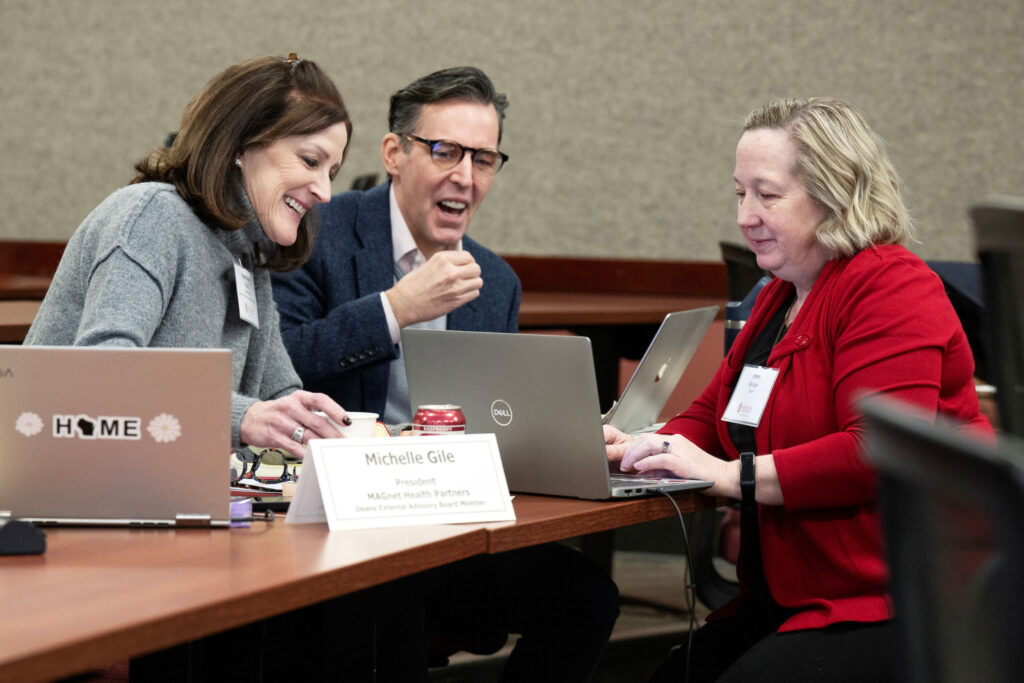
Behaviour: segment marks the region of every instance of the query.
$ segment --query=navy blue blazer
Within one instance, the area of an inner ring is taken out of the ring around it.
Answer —
[[[390,361],[398,357],[398,347],[391,340],[380,294],[394,285],[388,182],[365,192],[351,191],[334,196],[329,203],[318,206],[322,225],[310,259],[300,270],[273,274],[273,291],[280,315],[282,338],[306,390],[327,393],[347,410],[384,413]],[[478,331],[517,332],[522,284],[507,262],[465,235],[461,243],[481,267],[483,284],[479,297],[447,314],[447,329]]]

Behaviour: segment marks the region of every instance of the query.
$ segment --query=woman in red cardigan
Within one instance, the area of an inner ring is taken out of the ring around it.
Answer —
[[[877,497],[877,477],[859,455],[864,426],[855,401],[864,393],[884,393],[990,433],[992,428],[980,412],[973,379],[973,357],[962,328],[937,275],[901,245],[914,235],[901,195],[899,180],[880,139],[850,105],[831,99],[774,101],[750,113],[736,150],[735,181],[740,229],[762,268],[774,274],[709,386],[688,410],[669,421],[659,433],[634,439],[606,427],[608,457],[626,471],[670,470],[678,475],[715,481],[707,493],[741,500],[740,595],[710,616],[688,648],[678,648],[655,676],[655,681],[878,681],[891,680],[892,614]]]

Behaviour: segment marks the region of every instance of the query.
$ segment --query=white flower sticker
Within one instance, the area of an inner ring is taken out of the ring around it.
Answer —
[[[15,427],[17,431],[27,437],[35,436],[43,429],[43,422],[41,418],[38,414],[31,412],[25,412],[20,414],[16,421]]]
[[[174,441],[181,436],[181,427],[179,421],[173,415],[162,413],[150,421],[147,427],[147,430],[154,440],[160,443],[168,443]]]

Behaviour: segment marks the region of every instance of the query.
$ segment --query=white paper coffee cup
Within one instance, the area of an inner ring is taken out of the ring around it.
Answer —
[[[322,411],[313,411],[313,413],[327,420],[347,438],[355,438],[370,437],[374,436],[375,427],[378,416],[378,413],[366,412],[356,412],[348,411],[347,414],[352,421],[352,425],[340,425],[336,423]]]

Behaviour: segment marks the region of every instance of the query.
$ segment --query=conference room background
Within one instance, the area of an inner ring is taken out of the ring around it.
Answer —
[[[131,178],[133,162],[175,130],[187,100],[222,67],[252,56],[293,52],[317,61],[332,75],[346,99],[356,128],[347,160],[333,191],[346,190],[354,177],[381,171],[379,151],[389,93],[422,75],[445,66],[472,64],[482,67],[511,99],[502,147],[511,157],[470,229],[475,237],[503,254],[718,261],[718,240],[739,240],[732,180],[734,150],[746,112],[766,100],[784,96],[836,96],[856,105],[885,139],[907,186],[907,201],[921,233],[914,252],[929,259],[973,260],[973,241],[966,213],[971,202],[994,193],[1024,193],[1024,39],[1024,4],[1018,0],[806,0],[712,2],[705,0],[535,0],[413,2],[406,0],[360,0],[331,2],[247,0],[0,0],[0,208],[0,239],[64,240],[104,197]]]

